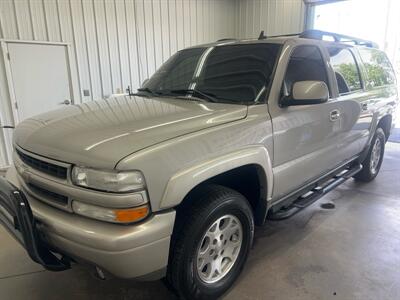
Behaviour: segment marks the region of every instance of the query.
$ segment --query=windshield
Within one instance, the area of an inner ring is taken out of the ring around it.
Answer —
[[[149,92],[155,95],[192,95],[209,101],[218,102],[251,103],[262,101],[265,96],[271,80],[274,67],[280,48],[278,44],[261,43],[257,44],[233,45],[187,49],[178,52],[159,68],[155,74],[149,79],[141,90]]]

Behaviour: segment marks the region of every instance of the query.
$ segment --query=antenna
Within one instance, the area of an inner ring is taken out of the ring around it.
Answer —
[[[260,33],[260,36],[259,34],[258,40],[262,40],[267,38],[268,37],[264,35],[264,31],[263,29]]]

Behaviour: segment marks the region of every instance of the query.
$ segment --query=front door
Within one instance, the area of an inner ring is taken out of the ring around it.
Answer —
[[[331,98],[326,103],[307,105],[283,107],[278,106],[279,99],[271,99],[277,102],[268,104],[273,124],[274,155],[273,166],[274,177],[273,200],[278,199],[333,168],[337,165],[337,147],[338,135],[341,129],[341,119],[336,100]],[[294,82],[310,80],[323,81],[330,87],[327,73],[326,62],[319,47],[315,45],[301,45],[295,47],[290,55],[283,81],[281,94],[278,98],[290,93]]]
[[[67,49],[66,45],[41,44],[37,43],[26,43],[8,42],[7,46],[11,75],[12,78],[8,78],[11,82],[10,86],[13,90],[15,98],[15,103],[12,103],[17,113],[18,121],[22,121],[27,118],[59,107],[66,104],[70,104],[72,99],[72,95],[68,63]]]

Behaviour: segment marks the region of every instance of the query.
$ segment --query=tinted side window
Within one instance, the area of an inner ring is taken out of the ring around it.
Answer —
[[[339,94],[345,94],[351,92],[356,91],[361,89],[361,83],[359,70],[356,62],[352,53],[348,49],[342,48],[333,47],[329,47],[328,49],[330,56],[330,62],[335,74],[336,79],[338,84]]]
[[[310,46],[300,46],[294,49],[292,54],[287,68],[285,77],[284,82],[284,92],[287,96],[292,90],[293,84],[298,81],[322,81],[328,85],[327,75],[325,65],[321,54],[317,46]]]
[[[360,48],[359,51],[367,72],[367,87],[374,87],[386,85],[395,83],[395,78],[393,70],[391,65],[385,53],[376,49]]]

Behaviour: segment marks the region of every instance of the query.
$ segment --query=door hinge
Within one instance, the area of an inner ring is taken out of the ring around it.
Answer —
[[[15,109],[19,110],[18,109],[18,103],[16,102],[14,102]]]
[[[7,59],[10,60],[10,54],[11,53],[7,52]]]

